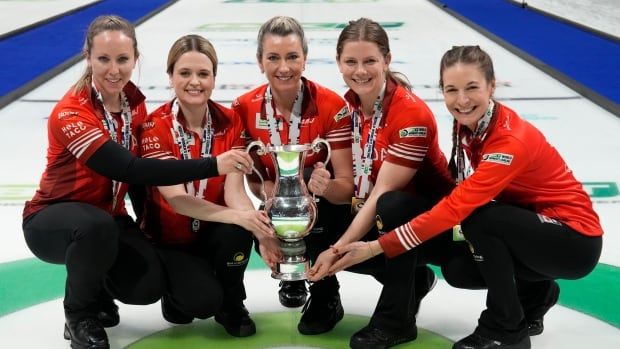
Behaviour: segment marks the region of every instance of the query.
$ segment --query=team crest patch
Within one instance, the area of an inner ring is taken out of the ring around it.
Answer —
[[[510,165],[512,161],[514,156],[512,154],[496,153],[490,153],[488,154],[484,154],[481,161],[484,161],[496,163],[503,165]]]
[[[427,128],[425,127],[410,127],[399,130],[399,134],[400,138],[421,137],[426,137],[427,135]]]
[[[347,106],[345,106],[335,115],[334,116],[334,120],[337,122],[343,119],[344,118],[349,116],[349,112]]]

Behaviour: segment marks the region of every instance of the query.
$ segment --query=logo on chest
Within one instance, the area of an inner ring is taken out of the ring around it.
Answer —
[[[258,129],[268,130],[269,128],[269,124],[267,120],[268,119],[262,119],[261,117],[261,113],[256,113],[255,120],[255,128]]]

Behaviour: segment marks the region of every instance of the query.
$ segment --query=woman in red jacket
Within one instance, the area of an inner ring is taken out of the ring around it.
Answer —
[[[310,192],[319,197],[317,220],[311,231],[304,239],[310,261],[314,261],[319,252],[327,248],[333,239],[345,228],[341,218],[348,210],[348,203],[353,192],[353,178],[351,162],[350,117],[345,101],[335,92],[303,77],[308,53],[308,46],[303,28],[295,18],[284,16],[275,16],[264,23],[259,30],[257,40],[258,44],[256,57],[260,69],[269,82],[238,97],[233,103],[233,108],[243,120],[248,139],[261,141],[265,144],[280,145],[309,144],[318,137],[325,139],[331,146],[331,160],[326,164],[327,151],[323,151],[306,157],[304,165],[304,179]],[[331,330],[343,317],[343,310],[340,299],[338,279],[332,276],[314,283],[309,290],[311,298],[307,298],[305,281],[282,281],[279,293],[280,304],[289,307],[297,307],[312,299],[306,306],[298,325],[299,332],[308,335],[320,334]],[[263,172],[266,193],[271,193],[274,186],[275,168],[268,156],[262,156],[257,163]],[[249,177],[249,185],[256,196],[260,197],[260,183],[257,178]]]
[[[370,258],[373,254],[383,252],[389,257],[397,256],[423,243],[450,227],[461,230],[470,247],[473,257],[488,288],[487,309],[482,312],[475,332],[454,344],[454,349],[483,349],[500,348],[525,349],[531,347],[528,333],[537,334],[542,331],[542,317],[557,300],[559,289],[555,279],[577,279],[585,276],[596,266],[602,247],[602,228],[588,196],[556,149],[549,144],[541,132],[510,109],[492,98],[495,87],[495,78],[491,58],[477,46],[458,46],[444,53],[440,67],[440,83],[447,107],[454,117],[452,159],[450,165],[458,186],[430,210],[369,243],[355,242],[337,249],[345,255],[329,270],[335,272]]]
[[[269,217],[262,211],[256,211],[245,191],[242,171],[172,186],[149,187],[143,222],[143,230],[155,243],[166,273],[166,288],[161,304],[164,318],[173,323],[184,324],[192,322],[194,318],[207,318],[213,316],[232,336],[243,337],[253,335],[256,330],[255,325],[243,303],[246,296],[243,280],[250,254],[253,235],[260,242],[262,257],[274,263],[278,260],[279,246],[271,227]],[[186,35],[175,41],[168,53],[167,72],[176,97],[154,110],[142,125],[140,137],[143,157],[163,159],[189,159],[208,158],[236,148],[243,149],[245,142],[243,125],[237,113],[211,100],[218,66],[216,51],[208,40],[198,35]]]
[[[66,321],[64,337],[71,340],[71,348],[109,348],[109,342],[104,328],[119,324],[118,309],[112,299],[117,299],[130,304],[148,304],[156,302],[162,296],[163,288],[161,264],[153,249],[126,211],[124,201],[128,184],[172,185],[232,172],[248,172],[252,165],[252,159],[243,151],[233,150],[215,157],[183,161],[146,159],[136,158],[138,147],[136,129],[146,115],[144,96],[130,80],[139,55],[134,26],[122,17],[106,15],[98,17],[89,25],[84,46],[87,69],[76,84],[62,98],[51,113],[48,123],[48,136],[47,165],[35,195],[25,206],[23,224],[24,235],[29,248],[37,257],[46,262],[66,265],[67,274],[65,290],[64,307]]]
[[[454,183],[448,170],[448,163],[439,146],[436,120],[425,102],[411,91],[411,87],[403,75],[392,71],[390,65],[392,56],[387,33],[380,24],[366,17],[349,22],[341,32],[336,47],[338,67],[349,89],[345,95],[351,111],[353,128],[352,151],[355,185],[352,214],[339,219],[351,222],[342,234],[333,239],[333,246],[322,251],[310,271],[310,281],[321,280],[338,257],[338,248],[354,241],[374,240],[383,233],[408,221],[410,217],[426,211],[453,189]],[[418,250],[395,258],[377,257],[354,267],[349,271],[371,275],[382,284],[382,291],[368,325],[353,334],[350,341],[350,347],[364,349],[385,348],[417,339],[416,315],[422,300],[433,287],[436,277],[426,263],[447,265],[443,256],[449,256],[452,262],[456,254],[470,260],[466,247],[452,244],[450,231],[428,244],[425,253]],[[451,277],[449,282],[460,285],[464,282]],[[459,270],[455,275],[464,274]]]

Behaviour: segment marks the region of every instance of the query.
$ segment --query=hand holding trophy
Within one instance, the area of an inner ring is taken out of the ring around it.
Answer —
[[[306,246],[303,238],[309,234],[317,218],[317,209],[314,197],[310,195],[303,178],[304,162],[308,152],[319,153],[323,144],[327,150],[327,157],[325,164],[329,161],[331,150],[327,141],[321,138],[316,138],[311,144],[267,146],[262,141],[252,141],[245,150],[249,153],[257,146],[257,155],[262,156],[269,155],[274,164],[276,175],[273,191],[268,197],[264,190],[264,184],[262,191],[264,203],[264,209],[270,218],[280,244],[282,252],[282,258],[276,265],[276,269],[272,273],[273,278],[286,281],[306,280],[309,267],[309,261],[306,255]]]

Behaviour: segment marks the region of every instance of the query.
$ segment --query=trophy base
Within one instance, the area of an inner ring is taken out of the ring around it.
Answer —
[[[299,281],[307,279],[307,272],[309,268],[309,262],[306,260],[302,261],[296,262],[283,262],[277,263],[276,267],[276,271],[271,274],[272,278],[284,281]]]

